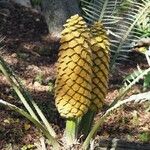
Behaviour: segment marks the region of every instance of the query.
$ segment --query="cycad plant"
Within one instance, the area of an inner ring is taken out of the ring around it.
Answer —
[[[107,92],[108,73],[109,67],[109,44],[107,36],[105,31],[103,27],[100,23],[96,23],[89,29],[86,24],[82,17],[75,15],[70,18],[64,26],[66,28],[62,32],[62,36],[60,42],[61,44],[59,53],[59,57],[57,65],[57,71],[55,89],[56,105],[61,116],[67,118],[66,131],[66,136],[67,140],[71,144],[76,139],[75,134],[77,130],[79,118],[83,116],[87,111],[91,109],[91,110],[96,111],[101,108],[104,102],[103,102]],[[70,125],[74,123],[74,126]],[[91,122],[86,122],[89,124]]]
[[[100,0],[96,0],[88,1],[82,0],[81,5],[83,9],[84,18],[87,20],[88,24],[78,14],[69,18],[64,26],[64,30],[62,31],[61,44],[59,51],[59,57],[56,68],[57,72],[55,87],[55,93],[56,105],[61,116],[66,118],[66,128],[65,130],[63,147],[65,150],[66,146],[71,146],[76,142],[80,134],[81,133],[85,134],[85,141],[83,142],[82,149],[88,149],[90,143],[94,138],[100,126],[102,126],[107,116],[111,114],[112,111],[125,104],[132,101],[138,102],[144,99],[144,101],[149,99],[148,93],[143,93],[140,95],[134,95],[128,99],[122,100],[131,87],[143,77],[150,72],[150,67],[136,76],[130,82],[126,82],[120,90],[119,94],[113,102],[100,118],[93,124],[93,115],[100,110],[104,103],[104,99],[107,93],[109,75],[113,70],[117,63],[122,61],[127,55],[130,49],[131,43],[139,38],[138,35],[142,35],[136,29],[136,25],[140,18],[150,9],[150,3],[148,0],[144,0],[141,2],[128,0],[126,1],[117,1],[109,0],[104,1]],[[21,109],[5,101],[0,100],[0,104],[7,106],[23,115],[35,124],[40,129],[50,142],[54,149],[61,149],[59,141],[55,132],[50,125],[44,115],[33,100],[26,91],[11,70],[0,56],[0,69],[4,75],[5,75],[20,99],[25,106],[26,110]],[[109,45],[110,40],[110,46],[111,56],[110,58]],[[84,126],[88,126],[88,128],[84,130]],[[87,125],[92,124],[92,128]],[[103,26],[107,29],[106,32]],[[107,35],[107,34],[109,34],[109,39]],[[81,130],[79,126],[83,128]]]

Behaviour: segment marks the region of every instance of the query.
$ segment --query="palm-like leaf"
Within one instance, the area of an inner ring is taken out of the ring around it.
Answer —
[[[126,54],[130,51],[131,43],[137,41],[141,36],[141,31],[137,30],[136,26],[138,22],[146,13],[148,14],[150,7],[150,1],[148,0],[142,0],[142,2],[129,0],[124,1],[118,0],[104,0],[106,1],[100,0],[94,0],[90,2],[89,2],[85,0],[81,0],[82,2],[82,7],[84,14],[85,19],[90,23],[98,20],[99,21],[103,22],[103,23],[108,30],[108,31],[110,38],[112,55],[111,62],[111,69],[116,65],[118,61],[126,59],[128,55]]]
[[[127,76],[124,80],[124,85],[128,87],[128,85],[132,85],[131,86],[135,84],[135,83],[139,82],[140,79],[144,79],[144,83],[149,82],[149,78],[150,68],[150,57],[146,51],[145,56],[147,60],[147,62],[149,66],[149,68],[143,70],[138,66],[137,65],[137,70],[134,70],[134,72]],[[144,89],[144,85],[143,83],[143,87]],[[134,83],[134,84],[130,84],[133,83]]]

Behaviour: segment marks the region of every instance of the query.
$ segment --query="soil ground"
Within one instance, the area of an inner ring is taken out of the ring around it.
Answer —
[[[4,59],[21,80],[48,119],[60,137],[61,137],[64,129],[65,123],[64,119],[60,117],[54,104],[53,87],[55,79],[55,64],[57,60],[57,51],[51,48],[52,41],[49,37],[47,26],[42,16],[35,11],[14,4],[9,8],[0,8],[0,34],[6,38],[1,42],[1,46],[5,46],[0,52]],[[144,104],[128,104],[117,110],[107,119],[103,127],[99,131],[95,140],[113,138],[117,138],[128,141],[143,142],[150,142],[150,113],[145,111],[150,104],[146,103]],[[28,120],[14,112],[6,108],[0,106],[0,149],[5,150],[14,149],[12,150],[27,149],[33,149],[39,145],[41,134]],[[129,63],[124,63],[110,78],[109,90],[106,101],[109,105],[118,93],[118,89],[121,87],[124,76],[132,72],[135,68],[138,62],[142,68],[146,66],[141,61],[142,56],[133,53]],[[21,107],[23,106],[15,94],[4,76],[0,73],[0,98]],[[141,90],[141,84],[137,84],[131,91],[128,96],[135,93],[139,93]],[[101,114],[100,112],[95,119],[96,120]]]

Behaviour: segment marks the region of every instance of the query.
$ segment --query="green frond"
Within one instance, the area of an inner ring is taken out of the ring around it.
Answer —
[[[127,59],[128,58],[123,56],[128,56],[128,54],[131,50],[131,43],[140,39],[142,35],[142,33],[137,26],[137,24],[142,21],[140,20],[146,20],[142,17],[146,15],[148,15],[150,10],[150,1],[146,0],[141,1],[143,2],[139,2],[136,0],[128,0],[124,1],[118,0],[104,0],[106,1],[100,0],[94,0],[90,2],[89,2],[85,0],[81,0],[82,4],[83,4],[84,18],[90,23],[96,21],[101,21],[104,25],[108,31],[109,37],[110,37],[111,47],[110,49],[112,53],[111,61],[110,64],[110,68],[113,69],[116,64],[116,61],[120,63],[123,59]]]
[[[138,65],[136,70],[134,70],[134,72],[128,75],[124,80],[124,85],[126,85],[126,86],[130,84],[134,81],[137,81],[135,83],[139,81],[139,80],[144,78],[144,77],[150,73],[150,59],[149,55],[145,52],[145,56],[147,60],[147,62],[149,66],[149,68],[147,69],[142,70]]]
[[[139,68],[137,72],[133,72],[135,73],[131,75],[127,78],[126,79],[124,83],[124,86],[120,92],[120,95],[123,95],[128,92],[129,88],[130,90],[132,86],[136,84],[134,83],[137,83],[140,79],[144,78],[144,76],[148,74],[150,72],[150,68],[149,68],[145,70],[141,70],[140,72]],[[132,80],[129,79],[133,78],[132,79]]]
[[[142,71],[139,67],[136,71],[135,69],[134,72],[128,75],[124,80],[124,84],[128,85],[128,84],[132,83],[130,82],[134,80],[139,76],[141,76],[139,75],[145,71],[143,69]],[[140,81],[140,78],[139,79]],[[138,82],[138,81],[137,80],[137,82]]]

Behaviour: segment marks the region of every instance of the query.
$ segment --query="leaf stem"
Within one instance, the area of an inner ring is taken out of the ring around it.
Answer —
[[[95,113],[94,111],[90,111],[90,110],[82,117],[79,127],[81,129],[79,129],[83,135],[84,137],[85,138],[86,138],[88,134],[91,129],[94,117]]]
[[[72,145],[76,142],[77,138],[78,126],[78,120],[76,119],[67,119],[66,123],[65,136],[64,134],[67,146],[71,146]]]

